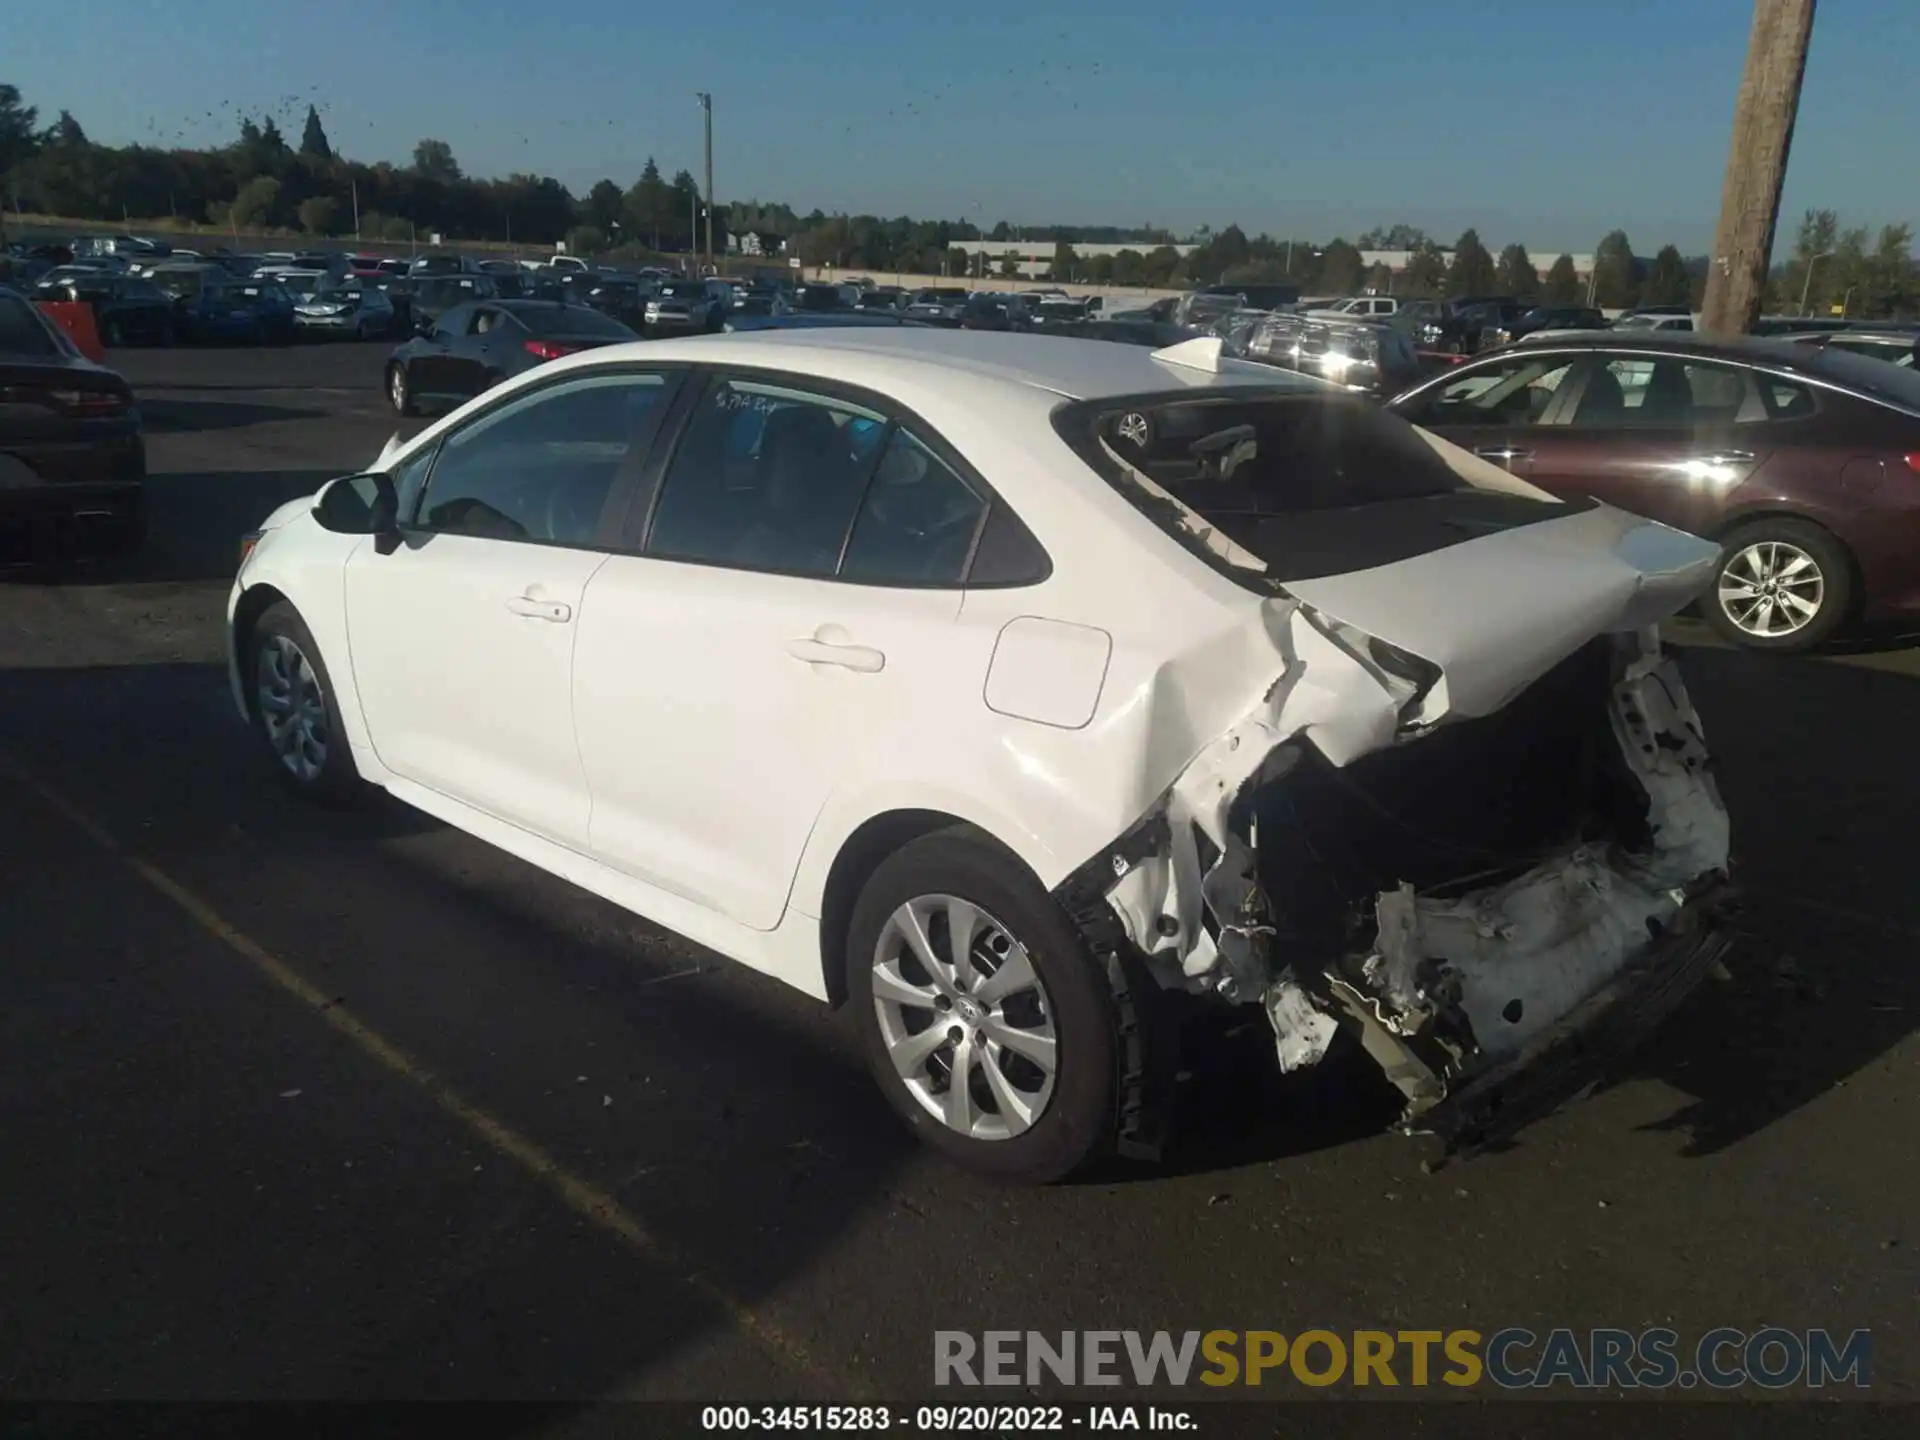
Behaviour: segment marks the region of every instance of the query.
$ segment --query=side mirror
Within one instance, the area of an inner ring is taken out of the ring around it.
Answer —
[[[415,335],[423,338],[430,337],[433,332],[435,323],[433,317],[417,314],[413,315],[413,326]]]
[[[390,477],[386,474],[372,473],[345,477],[328,482],[316,495],[313,513],[318,524],[329,532],[347,535],[371,535],[398,540],[398,509],[397,492]]]

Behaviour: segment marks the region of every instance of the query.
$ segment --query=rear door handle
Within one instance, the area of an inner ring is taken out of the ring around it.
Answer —
[[[540,599],[523,595],[510,598],[505,602],[508,610],[515,615],[547,621],[553,623],[567,623],[572,617],[572,608],[565,603]]]
[[[1490,446],[1476,448],[1472,453],[1483,458],[1509,461],[1530,458],[1532,454],[1530,450],[1521,449],[1508,446]]]
[[[1703,457],[1705,463],[1716,465],[1732,465],[1752,463],[1756,456],[1751,452],[1736,450],[1716,451]]]
[[[794,658],[810,664],[834,665],[865,674],[878,673],[885,667],[885,654],[877,649],[855,645],[838,645],[810,638],[788,641],[787,653]]]

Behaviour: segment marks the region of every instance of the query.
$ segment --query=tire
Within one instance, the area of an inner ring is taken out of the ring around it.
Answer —
[[[1742,648],[1779,653],[1798,653],[1813,649],[1833,637],[1849,619],[1855,596],[1854,565],[1847,549],[1834,535],[1812,522],[1788,518],[1766,518],[1739,525],[1722,537],[1722,558],[1712,586],[1700,602],[1708,622],[1725,639]],[[1757,606],[1747,596],[1763,590],[1774,602]],[[1816,608],[1802,620],[1800,607],[1809,602]],[[1783,618],[1801,620],[1791,628],[1782,628]]]
[[[392,406],[401,416],[416,416],[419,412],[418,404],[411,389],[407,368],[403,363],[389,364],[387,375],[387,395]]]
[[[284,601],[271,605],[257,620],[249,636],[244,672],[253,727],[283,784],[302,797],[333,805],[352,804],[365,792],[337,714],[335,691],[319,648],[294,606]]]
[[[1061,909],[1023,866],[980,833],[962,825],[914,840],[881,863],[856,902],[846,941],[848,993],[872,1072],[889,1100],[918,1138],[972,1172],[1010,1183],[1043,1184],[1063,1178],[1110,1148],[1116,1124],[1116,1018],[1108,983]],[[946,961],[955,919],[971,919],[970,984],[947,966],[938,973],[915,958],[899,916],[915,914],[937,960]],[[964,1107],[955,1102],[951,1066],[964,1055],[969,1082]],[[992,987],[993,965],[1004,975],[1026,975],[1038,984]],[[1044,1059],[1050,1025],[1052,1076],[1028,1056]],[[890,983],[876,983],[876,970],[884,965]],[[1018,1050],[1002,1040],[1019,1034]]]
[[[481,391],[476,393],[483,393],[501,384],[506,378],[502,372],[490,369],[484,372]]]
[[[116,322],[109,321],[103,328],[101,338],[103,345],[110,347],[120,347],[123,343],[123,335],[121,326]]]

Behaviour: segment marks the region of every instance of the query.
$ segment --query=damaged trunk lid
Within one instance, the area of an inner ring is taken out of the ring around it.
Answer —
[[[1198,557],[1251,592],[1275,657],[1272,681],[1254,706],[1197,754],[1145,819],[1081,874],[1077,900],[1096,887],[1161,985],[1264,1006],[1285,1070],[1317,1062],[1341,1030],[1353,1034],[1406,1097],[1405,1124],[1471,1142],[1574,1097],[1594,1064],[1670,1012],[1718,961],[1730,837],[1698,718],[1654,628],[1710,583],[1717,546],[1599,504],[1563,504],[1365,404],[1317,393],[1238,394],[1067,408],[1055,423],[1091,466]]]

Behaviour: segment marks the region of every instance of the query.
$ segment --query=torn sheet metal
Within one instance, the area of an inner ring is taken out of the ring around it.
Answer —
[[[1431,686],[1382,670],[1366,632],[1293,601],[1274,601],[1269,623],[1287,667],[1257,707],[1198,754],[1165,796],[1166,841],[1159,851],[1136,862],[1107,893],[1109,902],[1163,984],[1264,1006],[1283,1070],[1316,1064],[1344,1022],[1407,1098],[1410,1116],[1440,1103],[1451,1085],[1513,1060],[1627,970],[1682,915],[1695,882],[1728,868],[1729,832],[1699,723],[1673,661],[1661,653],[1656,631],[1641,628],[1616,636],[1613,686],[1593,698],[1610,706],[1609,729],[1644,796],[1650,845],[1630,852],[1607,840],[1574,844],[1519,874],[1456,896],[1427,896],[1404,884],[1375,896],[1372,952],[1345,956],[1287,954],[1258,878],[1259,836],[1234,829],[1235,802],[1253,789],[1284,784],[1304,740],[1337,765],[1426,732]],[[1641,602],[1625,594],[1613,616],[1634,618]]]

